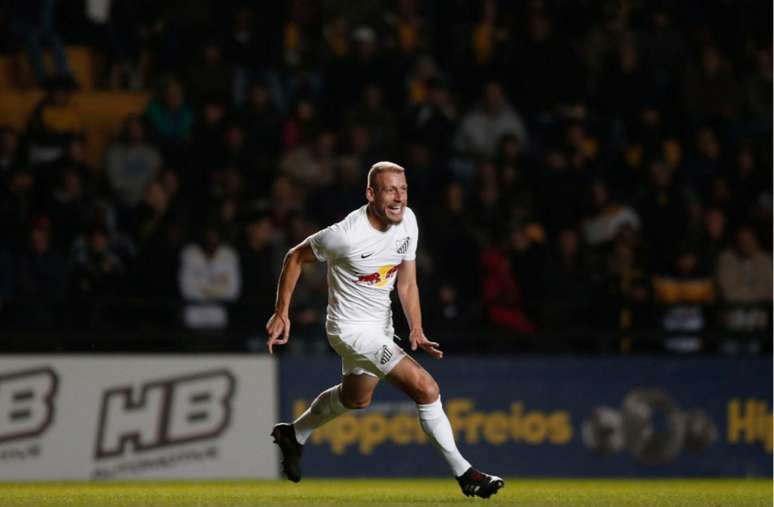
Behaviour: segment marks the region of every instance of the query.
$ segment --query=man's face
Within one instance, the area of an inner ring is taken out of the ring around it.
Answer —
[[[374,179],[375,187],[368,187],[367,192],[367,199],[372,205],[372,209],[377,216],[383,221],[389,224],[397,224],[402,221],[407,201],[407,185],[405,174],[400,172],[386,171],[376,175]]]

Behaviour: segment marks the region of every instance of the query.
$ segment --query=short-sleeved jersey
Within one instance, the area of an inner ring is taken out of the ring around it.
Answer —
[[[412,210],[406,207],[401,223],[392,225],[385,231],[379,231],[370,224],[367,217],[367,204],[351,213],[343,220],[313,234],[305,240],[319,260],[327,262],[328,300],[326,327],[334,331],[354,325],[376,325],[388,330],[392,325],[390,293],[394,287],[398,268],[402,261],[415,261],[418,238],[418,228],[416,218]]]

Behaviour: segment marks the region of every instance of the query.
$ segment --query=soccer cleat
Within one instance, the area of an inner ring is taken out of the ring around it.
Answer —
[[[301,479],[301,472],[300,461],[303,449],[303,446],[297,442],[292,424],[280,423],[275,425],[271,433],[274,438],[274,442],[279,446],[283,456],[282,463],[282,470],[285,476],[292,482],[299,482]]]
[[[504,487],[504,480],[496,476],[491,476],[483,473],[471,467],[462,475],[456,478],[465,496],[477,496],[483,498],[488,498],[492,495],[496,494],[498,490]]]

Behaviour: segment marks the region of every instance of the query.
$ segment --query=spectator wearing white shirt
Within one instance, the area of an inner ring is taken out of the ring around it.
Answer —
[[[476,157],[493,158],[500,138],[507,134],[512,134],[517,137],[522,146],[527,146],[527,132],[521,117],[515,109],[511,106],[506,97],[502,85],[496,81],[490,81],[484,86],[482,101],[464,116],[455,137],[454,147],[464,155]]]
[[[221,242],[220,234],[214,226],[207,226],[204,231],[202,243],[190,243],[183,248],[180,258],[180,266],[178,274],[179,287],[185,303],[183,318],[185,325],[194,329],[223,329],[228,325],[229,319],[226,303],[234,301],[238,298],[241,290],[241,273],[238,253],[229,245]]]
[[[134,114],[125,119],[122,139],[110,146],[106,155],[106,171],[110,185],[122,205],[131,208],[136,207],[142,199],[146,186],[151,182],[158,172],[162,163],[162,159],[157,149],[147,141],[145,128],[140,118]]]

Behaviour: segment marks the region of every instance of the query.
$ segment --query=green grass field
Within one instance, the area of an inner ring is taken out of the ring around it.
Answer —
[[[343,505],[349,506],[368,505],[390,506],[455,504],[460,505],[484,502],[488,505],[602,507],[653,506],[662,507],[672,506],[689,507],[772,506],[772,481],[766,480],[507,480],[506,487],[490,500],[465,498],[452,480],[324,480],[316,479],[294,484],[285,481],[197,482],[68,483],[0,484],[0,506],[5,507],[150,507],[154,506],[185,507],[261,507],[287,505]]]

